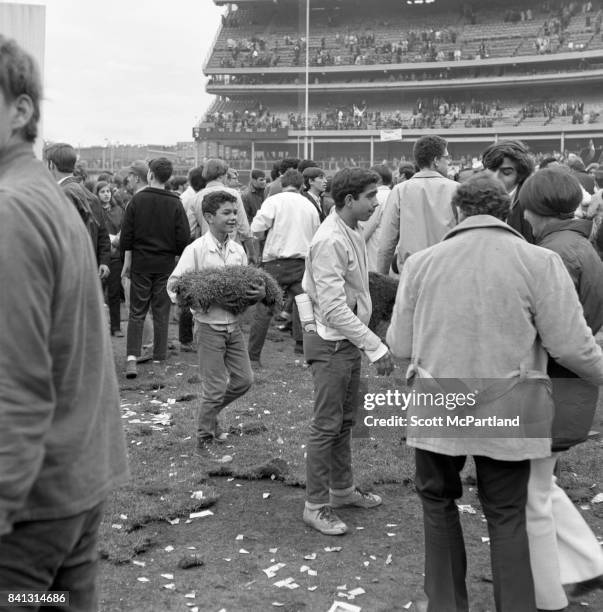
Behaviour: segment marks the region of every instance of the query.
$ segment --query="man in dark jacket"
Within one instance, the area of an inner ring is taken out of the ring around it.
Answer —
[[[171,176],[173,169],[172,163],[166,158],[157,158],[149,162],[148,180],[149,186],[139,191],[134,195],[125,212],[121,235],[121,247],[124,253],[124,264],[122,275],[131,278],[129,323],[127,333],[127,360],[126,377],[133,378],[137,377],[136,361],[141,352],[144,321],[150,306],[152,310],[154,334],[153,361],[164,361],[167,357],[169,312],[171,303],[166,289],[167,281],[175,265],[175,257],[179,256],[190,241],[190,229],[187,217],[179,197],[165,189],[165,184]]]
[[[65,193],[75,206],[88,230],[96,256],[100,279],[108,278],[111,255],[111,247],[109,235],[106,229],[101,204],[97,197],[84,187],[74,175],[74,171],[77,160],[77,155],[75,150],[71,145],[63,143],[58,143],[48,146],[44,152],[49,169]]]
[[[127,477],[127,462],[112,348],[103,310],[95,256],[79,216],[43,164],[35,159],[32,148],[40,115],[41,83],[35,63],[15,42],[0,35],[0,258],[1,311],[0,324],[0,574],[1,609],[23,609],[17,604],[7,606],[6,592],[36,592],[69,591],[68,610],[97,610],[95,581],[98,568],[97,540],[103,505],[112,488]]]

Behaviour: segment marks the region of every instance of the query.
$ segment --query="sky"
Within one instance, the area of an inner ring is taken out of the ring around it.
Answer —
[[[174,144],[178,141],[192,141],[192,126],[205,113],[213,98],[204,92],[203,64],[215,37],[224,7],[216,7],[212,0],[8,0],[22,4],[41,4],[46,6],[45,101],[43,107],[43,137],[47,140],[68,142],[74,146],[105,145],[109,143],[132,144]]]

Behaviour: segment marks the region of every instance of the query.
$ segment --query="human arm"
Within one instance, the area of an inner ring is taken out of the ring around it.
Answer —
[[[2,343],[0,354],[0,536],[12,530],[11,515],[21,509],[42,467],[45,452],[44,439],[51,426],[57,402],[57,392],[53,377],[53,360],[50,351],[52,318],[56,275],[53,260],[55,254],[50,246],[50,239],[45,240],[35,222],[25,211],[21,202],[4,194],[0,191],[0,282],[4,288],[0,295],[0,336]]]
[[[122,267],[121,278],[130,278],[131,273],[132,253],[131,249],[124,252],[124,262]]]
[[[377,256],[377,271],[383,274],[388,274],[390,269],[391,262],[399,239],[400,227],[400,190],[396,187],[390,193],[384,207],[381,222],[381,228],[380,244]]]
[[[413,324],[414,312],[416,304],[416,293],[412,285],[412,259],[408,258],[402,271],[392,315],[391,321],[386,334],[386,340],[391,351],[394,356],[403,359],[410,359],[412,356],[413,334]]]

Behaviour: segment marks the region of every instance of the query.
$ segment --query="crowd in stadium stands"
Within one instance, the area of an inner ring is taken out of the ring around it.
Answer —
[[[320,38],[320,44],[310,48],[310,65],[316,66],[395,64],[414,62],[452,62],[467,59],[488,58],[495,55],[486,37],[476,46],[466,45],[477,38],[473,29],[465,36],[462,25],[438,25],[428,28],[412,28],[405,31],[400,23],[401,34],[396,42],[380,35],[380,26],[386,26],[389,32],[392,24],[387,20],[374,19],[357,26],[347,23],[335,24],[333,16],[327,15],[325,22],[318,23],[318,33],[325,33]],[[540,19],[547,15],[533,40],[534,53],[545,54],[586,48],[587,42],[573,41],[571,27],[573,16],[584,15],[584,31],[600,35],[603,16],[599,3],[544,1],[539,10],[512,8],[500,15],[501,25],[535,21],[537,12]],[[293,49],[293,54],[287,53],[287,65],[301,66],[305,63],[306,37],[293,37],[289,34],[279,35],[276,31],[249,38],[235,38],[230,30],[222,49],[229,52],[220,59],[220,66],[226,68],[253,67],[273,67],[282,65],[281,49]],[[470,26],[480,23],[480,11],[470,6],[462,6],[462,18]],[[240,26],[236,11],[224,21],[232,29]],[[495,41],[514,38],[518,34],[510,32],[507,36]],[[341,29],[333,36],[331,30],[336,26]]]

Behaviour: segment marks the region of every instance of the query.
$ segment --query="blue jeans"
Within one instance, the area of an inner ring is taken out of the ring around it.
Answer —
[[[351,442],[351,431],[355,424],[358,407],[358,396],[361,366],[361,354],[359,349],[347,340],[337,341],[326,341],[315,333],[304,333],[304,353],[306,361],[310,364],[314,382],[314,409],[307,448],[306,469],[306,498],[309,503],[324,504],[329,503],[329,489],[346,489],[353,485]]]
[[[530,461],[502,461],[475,455],[478,494],[488,526],[495,603],[497,612],[536,612],[534,585],[531,569],[526,524],[527,487],[530,471]],[[425,541],[425,592],[429,598],[428,612],[469,612],[466,582],[466,553],[456,500],[462,496],[462,485],[459,475],[465,463],[465,456],[449,456],[421,449],[415,449],[416,469],[415,485],[423,506]]]
[[[48,606],[34,607],[0,606],[0,610],[12,611],[59,610],[66,612],[92,612],[98,608],[96,582],[98,567],[98,555],[97,550],[98,530],[102,517],[104,502],[89,510],[71,517],[52,520],[25,521],[15,524],[11,533],[0,536],[0,590],[18,591],[22,590],[37,591],[70,591],[70,606],[62,608]]]
[[[130,309],[127,333],[127,355],[140,356],[145,318],[150,306],[153,316],[153,331],[154,335],[153,350],[153,359],[159,361],[165,360],[167,355],[169,316],[171,304],[166,288],[169,273],[147,273],[143,274],[132,272],[130,290]]]
[[[198,438],[211,438],[220,433],[218,429],[218,416],[222,409],[247,392],[253,382],[253,374],[242,331],[238,323],[228,326],[229,330],[217,329],[206,323],[197,323],[198,351],[202,381],[202,394],[201,403],[198,409]]]

